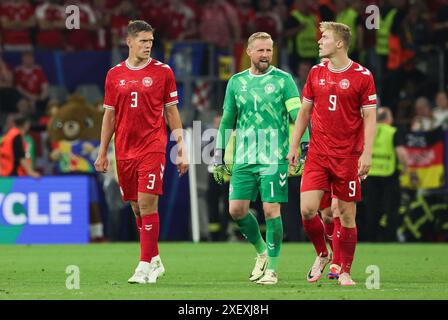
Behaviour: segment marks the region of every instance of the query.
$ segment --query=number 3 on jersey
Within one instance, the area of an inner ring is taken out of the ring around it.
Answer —
[[[336,95],[330,95],[329,97],[329,101],[331,104],[331,106],[329,106],[329,110],[331,111],[335,111],[336,109]]]
[[[137,107],[137,105],[138,93],[134,91],[135,92],[131,92],[131,100],[132,102],[130,106],[133,108]]]

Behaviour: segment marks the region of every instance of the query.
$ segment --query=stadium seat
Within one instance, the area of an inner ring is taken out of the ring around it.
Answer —
[[[83,84],[85,85],[80,85],[76,88],[75,92],[76,92],[80,94],[85,98],[88,103],[95,103],[103,99],[103,95],[101,91],[96,84]]]
[[[61,85],[49,85],[49,90],[48,88],[49,94],[50,101],[51,100],[56,100],[60,103],[64,103],[65,102],[68,95],[68,91],[66,87]]]

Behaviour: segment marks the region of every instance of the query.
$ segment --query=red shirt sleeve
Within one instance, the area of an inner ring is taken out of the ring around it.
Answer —
[[[367,77],[363,77],[364,79],[362,87],[361,98],[361,104],[362,108],[375,108],[377,104],[377,100],[376,91],[374,80],[371,72],[369,71],[368,70],[369,74]]]
[[[38,70],[38,74],[40,81],[41,86],[43,84],[48,83],[48,80],[46,75],[42,68],[39,68]]]
[[[312,84],[312,80],[314,72],[314,68],[312,68],[309,73],[304,87],[302,93],[302,102],[306,102],[313,103],[315,95],[314,94]]]
[[[165,107],[173,105],[178,104],[178,96],[174,74],[171,68],[169,67],[168,66],[167,76],[165,82],[164,107],[165,105]]]
[[[109,72],[106,77],[105,84],[105,94],[103,107],[107,109],[111,109],[114,110],[116,106],[117,102],[117,98],[116,91],[113,85],[113,80],[111,75],[109,70]]]

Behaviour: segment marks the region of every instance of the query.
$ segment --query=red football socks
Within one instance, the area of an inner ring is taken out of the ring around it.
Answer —
[[[333,235],[334,227],[335,225],[333,221],[332,222],[328,224],[324,222],[324,226],[326,242],[329,244],[333,252]]]
[[[328,251],[326,245],[325,239],[325,235],[323,223],[319,215],[315,215],[311,220],[305,220],[302,216],[302,222],[305,232],[313,244],[315,248],[317,255],[324,257],[328,255]]]
[[[350,271],[354,255],[357,242],[357,227],[352,228],[348,228],[341,226],[340,236],[339,241],[340,250],[341,268],[341,273],[345,272],[350,273]]]
[[[333,220],[334,224],[334,228],[333,232],[332,241],[333,246],[332,247],[333,253],[332,264],[336,264],[340,266],[341,265],[340,256],[340,233],[341,225],[340,218],[336,216]]]
[[[140,234],[141,229],[142,225],[142,220],[141,216],[135,216],[137,229],[137,232]]]
[[[154,213],[148,215],[142,216],[142,226],[140,234],[140,244],[141,250],[140,261],[151,262],[151,258],[158,255],[158,241],[160,226],[159,217],[158,213]]]

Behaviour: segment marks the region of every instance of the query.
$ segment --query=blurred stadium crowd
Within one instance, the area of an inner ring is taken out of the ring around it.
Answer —
[[[249,35],[256,31],[264,31],[271,34],[275,42],[276,55],[274,64],[294,74],[299,90],[303,87],[309,70],[318,60],[318,22],[323,21],[339,21],[351,26],[353,37],[349,56],[371,70],[374,76],[381,106],[388,107],[392,112],[394,126],[398,129],[403,144],[413,147],[408,134],[443,130],[442,139],[446,150],[446,131],[448,127],[448,101],[447,90],[448,60],[448,0],[360,0],[356,1],[338,0],[291,0],[287,1],[277,0],[140,0],[132,1],[104,0],[50,1],[6,0],[0,3],[0,122],[3,134],[12,127],[12,115],[21,114],[31,118],[34,142],[42,145],[34,148],[50,148],[38,135],[45,131],[52,114],[77,90],[66,87],[60,95],[61,82],[56,88],[46,76],[54,71],[35,63],[36,54],[58,53],[75,55],[81,69],[86,56],[80,56],[84,52],[111,52],[109,67],[127,55],[125,39],[126,29],[129,20],[141,19],[149,22],[156,30],[153,52],[156,57],[170,64],[174,70],[180,87],[184,87],[181,107],[185,127],[190,126],[193,120],[202,120],[206,127],[216,127],[226,81],[231,74],[248,67],[244,54],[244,47]],[[392,209],[394,215],[403,217],[394,223],[392,236],[378,237],[373,235],[359,240],[444,240],[448,239],[448,208],[444,207],[436,214],[424,208],[413,216],[407,214],[420,208],[421,201],[437,204],[448,203],[445,180],[427,185],[418,183],[415,171],[408,183],[402,179],[401,188],[410,190],[412,195],[402,192],[401,202]],[[199,196],[203,198],[202,222],[204,226],[202,238],[206,240],[226,240],[232,237],[225,208],[225,197],[215,198],[226,191],[216,189],[205,168],[198,176]],[[203,44],[207,49],[201,60],[196,62],[200,70],[186,75],[182,72],[186,59],[175,60],[169,53],[177,44]],[[289,221],[285,230],[287,240],[304,240],[300,227],[297,193],[299,181],[291,181],[290,202],[295,204],[284,209],[285,219]],[[103,88],[98,85],[92,90],[77,92],[85,101],[101,109]],[[67,29],[66,22],[68,5],[76,5],[80,11],[80,29]],[[379,29],[372,26],[372,12],[365,9],[374,4],[379,10]],[[365,230],[372,222],[386,229],[387,222],[382,211],[377,220],[364,222]],[[47,158],[36,168],[46,174],[51,174],[51,160]],[[428,221],[433,225],[437,224],[437,234],[429,227],[430,232],[422,235],[421,228]],[[105,75],[106,70],[89,70],[85,71]],[[365,212],[366,203],[360,203],[359,208]],[[394,232],[401,226],[401,237]],[[398,170],[393,176],[397,179],[400,174]],[[229,58],[219,60],[218,55]],[[89,84],[81,81],[77,85]]]

